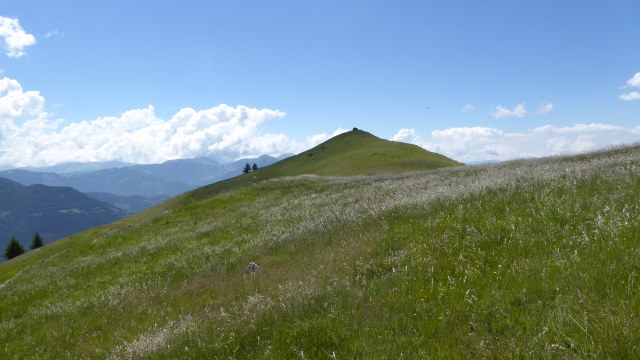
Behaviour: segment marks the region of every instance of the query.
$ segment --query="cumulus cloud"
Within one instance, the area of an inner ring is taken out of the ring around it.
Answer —
[[[27,121],[20,125],[2,127],[3,136],[0,142],[0,164],[7,166],[38,166],[73,161],[82,162],[116,160],[135,163],[157,163],[172,159],[206,156],[212,156],[224,161],[229,161],[244,156],[255,156],[267,153],[280,154],[291,150],[296,145],[283,134],[259,134],[260,127],[268,120],[284,117],[285,113],[277,110],[252,108],[241,106],[220,105],[200,111],[189,108],[182,109],[169,120],[157,118],[153,106],[128,111],[118,116],[101,118],[62,126],[58,123],[42,117]]]
[[[403,128],[398,131],[391,139],[393,141],[399,141],[403,142],[416,143],[417,145],[421,145],[422,144],[424,140],[416,133],[415,129]]]
[[[626,93],[619,96],[620,99],[625,101],[640,100],[640,92],[638,91],[633,91]],[[633,87],[640,88],[640,72],[637,72],[632,78],[627,81],[627,85],[624,87]]]
[[[522,118],[526,116],[527,112],[525,105],[523,103],[516,105],[513,109],[509,109],[501,106],[497,106],[495,110],[490,114],[494,117],[499,119],[504,118]]]
[[[27,53],[23,50],[27,47],[36,44],[36,39],[33,35],[26,33],[22,27],[21,27],[18,19],[5,17],[0,16],[0,36],[3,40],[3,48],[7,56],[14,58],[21,57]]]
[[[221,161],[228,161],[265,154],[278,155],[291,152],[298,152],[327,139],[329,135],[325,133],[315,135],[302,142],[296,142],[283,134],[262,132],[267,122],[286,116],[283,111],[268,109],[259,109],[243,106],[218,105],[204,110],[183,108],[167,120],[157,117],[153,106],[127,111],[117,116],[101,117],[97,119],[66,124],[62,121],[54,119],[44,111],[45,99],[38,91],[24,91],[18,81],[4,77],[0,82],[0,167],[41,166],[73,161],[83,162],[116,160],[134,163],[157,163],[173,159],[210,156]],[[347,130],[338,128],[334,135]]]
[[[0,80],[0,120],[17,119],[26,115],[39,115],[43,110],[45,100],[38,91],[30,91],[24,92],[18,81],[5,77]]]
[[[471,104],[465,104],[462,110],[462,112],[466,113],[473,112],[475,110],[475,106]]]
[[[640,72],[637,72],[632,78],[627,81],[627,85],[632,87],[636,87],[640,88]]]
[[[392,140],[401,141],[412,143],[431,151],[437,152],[462,162],[491,161],[501,161],[519,158],[536,157],[581,153],[620,144],[640,142],[640,127],[630,128],[606,124],[591,123],[593,124],[577,124],[572,126],[560,127],[549,125],[532,129],[522,133],[508,132],[493,128],[481,127],[469,127],[453,128],[433,131],[426,137],[419,134],[413,129],[401,129],[393,136]]]
[[[540,115],[544,115],[550,113],[554,108],[552,103],[548,102],[542,104],[538,107],[536,112]]]
[[[618,97],[622,100],[627,101],[636,100],[640,100],[640,92],[636,91],[635,91],[624,94],[622,94]]]

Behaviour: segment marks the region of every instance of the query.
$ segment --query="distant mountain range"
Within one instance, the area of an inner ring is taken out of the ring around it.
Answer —
[[[123,168],[114,168],[99,170],[94,172],[82,173],[61,174],[49,172],[39,172],[19,169],[0,172],[0,177],[4,177],[25,185],[43,184],[49,186],[65,186],[72,187],[82,192],[104,192],[124,196],[138,195],[149,197],[163,195],[172,196],[191,189],[187,184],[173,182],[157,177],[146,171],[135,167],[127,167]]]
[[[227,164],[221,164],[209,158],[200,158],[168,161],[161,164],[137,165],[128,165],[121,163],[90,163],[86,164],[76,163],[44,168],[17,169],[0,171],[0,176],[26,185],[41,184],[51,186],[69,186],[86,193],[106,193],[121,196],[141,196],[147,198],[168,198],[195,188],[242,174],[242,169],[246,163],[255,164],[259,167],[267,166],[291,155],[289,154],[276,158],[265,154],[257,158],[243,159]],[[103,168],[109,165],[116,165],[116,167]]]
[[[131,213],[90,197],[70,187],[53,187],[42,185],[25,186],[5,178],[0,177],[0,249],[4,249],[10,238],[14,235],[27,249],[36,231],[40,233],[46,244],[75,233],[81,231],[126,217]]]
[[[50,172],[62,174],[90,172],[112,168],[120,168],[134,165],[134,164],[115,161],[108,161],[104,162],[74,162],[42,167],[26,167],[21,169],[39,172]]]

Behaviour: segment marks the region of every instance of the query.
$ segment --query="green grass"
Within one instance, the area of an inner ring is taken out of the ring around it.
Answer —
[[[464,165],[442,155],[425,150],[415,145],[381,139],[367,132],[360,130],[354,130],[336,136],[309,150],[256,171],[210,185],[191,192],[179,197],[180,201],[206,198],[221,191],[240,188],[263,180],[308,174],[327,176],[349,176],[416,171]]]
[[[179,199],[128,219],[80,234],[0,264],[0,358],[399,358],[460,357],[487,358],[637,358],[640,354],[640,278],[640,146],[574,157],[521,161],[489,166],[449,168],[417,172],[347,177],[300,176],[249,182],[233,190]],[[256,275],[244,275],[244,269],[251,260],[263,266]]]
[[[355,130],[337,136],[328,141],[302,153],[298,156],[286,159],[277,165],[277,173],[273,177],[313,174],[327,176],[342,176],[413,171],[463,165],[441,155],[427,151],[415,145],[380,139],[364,131]],[[272,170],[276,170],[275,165]]]

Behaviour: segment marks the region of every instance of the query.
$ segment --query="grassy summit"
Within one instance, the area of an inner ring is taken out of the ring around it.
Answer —
[[[380,139],[367,132],[359,130],[354,130],[339,135],[319,145],[296,156],[287,159],[273,166],[273,176],[292,176],[304,174],[311,174],[331,176],[368,175],[373,174],[422,170],[463,165],[439,154],[433,153],[414,145]]]
[[[391,173],[349,177],[290,176],[258,181],[259,172],[235,178],[253,180],[225,191],[200,190],[189,202],[174,201],[122,221],[82,233],[0,264],[0,358],[296,358],[341,359],[348,358],[639,358],[640,306],[640,145],[575,157],[542,159],[474,167],[454,167],[406,173]],[[261,265],[260,271],[250,276],[243,271],[251,260]]]
[[[418,171],[464,165],[442,155],[428,151],[415,145],[381,139],[367,132],[360,130],[353,130],[334,137],[300,154],[296,155],[254,172],[216,183],[187,194],[187,198],[200,198],[209,196],[222,190],[233,189],[267,179],[308,174],[327,176],[343,176],[364,175]]]

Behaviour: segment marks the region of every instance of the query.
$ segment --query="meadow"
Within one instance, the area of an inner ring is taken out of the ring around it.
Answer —
[[[640,145],[575,156],[514,161],[498,164],[355,176],[296,175],[254,179],[249,173],[233,187],[214,186],[180,196],[150,210],[118,222],[81,233],[0,264],[0,358],[166,358],[185,359],[208,358],[302,358],[325,359],[377,358],[639,358],[640,337]],[[262,267],[254,274],[245,274],[245,267],[253,260]]]

